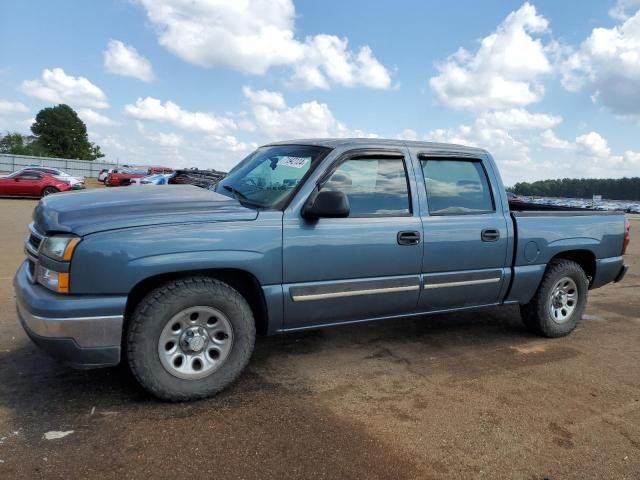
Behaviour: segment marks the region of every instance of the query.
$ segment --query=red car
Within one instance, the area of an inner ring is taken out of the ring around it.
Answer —
[[[126,186],[130,184],[132,179],[139,178],[147,176],[147,172],[138,170],[119,170],[113,172],[108,175],[105,181],[105,186]]]
[[[7,176],[0,177],[0,196],[40,197],[59,192],[71,190],[71,185],[68,181],[61,180],[51,175],[39,171],[19,171]]]

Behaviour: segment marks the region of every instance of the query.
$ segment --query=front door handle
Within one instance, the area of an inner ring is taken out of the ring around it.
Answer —
[[[483,229],[481,232],[481,240],[485,242],[494,242],[498,241],[500,237],[500,232],[496,229],[492,229],[488,228],[490,229]]]
[[[417,231],[402,231],[397,233],[397,241],[399,245],[416,245],[420,243],[420,233]]]

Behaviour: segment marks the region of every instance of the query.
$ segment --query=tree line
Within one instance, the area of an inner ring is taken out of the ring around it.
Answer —
[[[0,153],[19,155],[27,155],[89,160],[93,160],[104,157],[99,145],[89,141],[86,125],[72,108],[67,105],[61,104],[54,107],[45,108],[39,111],[34,122],[30,127],[31,135],[25,135],[18,132],[8,132],[0,138]]]
[[[511,190],[518,195],[553,197],[582,198],[590,198],[594,195],[600,195],[604,198],[614,200],[640,200],[640,177],[626,178],[617,179],[570,179],[570,178],[550,180],[543,180],[530,183],[526,182],[516,183]]]

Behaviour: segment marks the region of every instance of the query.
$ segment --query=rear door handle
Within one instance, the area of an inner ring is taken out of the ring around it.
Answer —
[[[495,229],[483,229],[481,232],[481,240],[485,242],[495,242],[500,239],[500,234],[499,230]]]
[[[402,231],[397,233],[397,241],[399,245],[416,245],[420,243],[420,233],[417,231]]]

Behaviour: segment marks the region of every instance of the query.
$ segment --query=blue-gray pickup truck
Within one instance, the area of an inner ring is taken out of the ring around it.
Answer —
[[[511,209],[495,162],[485,150],[452,145],[375,139],[324,139],[274,143],[258,148],[209,190],[187,185],[88,191],[47,196],[36,206],[25,247],[27,257],[14,278],[18,314],[23,327],[36,344],[71,367],[88,368],[117,365],[124,357],[140,384],[156,396],[172,402],[200,398],[219,392],[239,375],[252,355],[256,334],[268,335],[352,323],[518,303],[524,324],[535,333],[549,337],[565,336],[575,328],[586,305],[588,290],[621,280],[627,270],[622,258],[629,240],[629,225],[622,213],[584,211],[532,211],[525,206]]]

